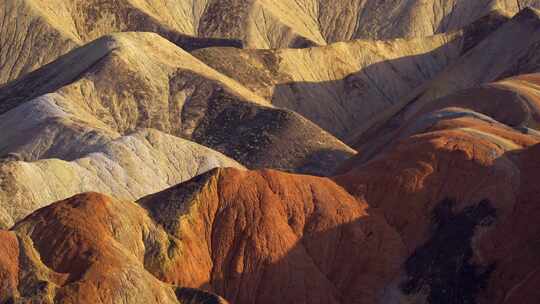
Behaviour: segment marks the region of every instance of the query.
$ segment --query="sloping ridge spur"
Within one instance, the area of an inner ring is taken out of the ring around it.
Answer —
[[[353,155],[355,151],[294,112],[276,108],[235,81],[217,72],[168,41],[153,33],[123,33],[103,37],[83,47],[75,49],[57,60],[0,88],[0,128],[6,131],[0,135],[0,152],[2,156],[2,174],[1,209],[3,226],[8,226],[40,207],[80,192],[97,191],[125,199],[136,199],[144,195],[164,189],[215,167],[227,166],[257,168],[269,167],[288,171],[327,175],[342,161]],[[197,142],[215,150],[206,149],[188,140]]]

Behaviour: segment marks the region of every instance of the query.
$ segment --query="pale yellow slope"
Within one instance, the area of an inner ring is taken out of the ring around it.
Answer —
[[[197,40],[186,35],[197,35],[198,23],[205,6],[205,0],[196,1],[132,0],[106,1],[91,0],[87,1],[35,0],[7,0],[0,3],[0,15],[3,21],[0,25],[0,46],[2,50],[0,60],[0,84],[10,81],[52,61],[68,51],[107,34],[128,31],[145,31],[158,33],[174,42],[187,48],[204,46],[209,43],[224,43],[229,46],[232,42],[216,40]]]
[[[2,153],[11,152],[22,153],[31,160],[46,157],[61,157],[68,160],[74,157],[71,149],[76,147],[81,138],[112,138],[132,132],[140,128],[152,128],[177,136],[189,139],[219,151],[251,168],[267,167],[306,173],[329,174],[338,163],[354,154],[353,150],[331,135],[294,112],[273,107],[267,100],[257,95],[236,81],[216,71],[170,42],[153,33],[120,33],[99,39],[24,77],[0,90],[0,113],[7,115],[12,111],[32,105],[37,107],[36,100],[43,100],[44,113],[68,112],[74,114],[68,118],[54,119],[54,126],[47,124],[47,128],[34,128],[23,142],[7,139],[8,147],[0,147]],[[84,130],[87,125],[99,127],[99,134],[91,134]],[[13,138],[14,132],[9,132],[8,137]]]
[[[45,159],[33,162],[0,160],[0,179],[3,185],[0,189],[0,227],[7,227],[39,208],[82,192],[98,192],[129,200],[134,200],[146,195],[160,191],[217,167],[244,167],[220,153],[186,140],[182,139],[153,130],[141,130],[133,134],[125,136],[97,147],[87,154],[70,162],[57,159]]]
[[[408,93],[434,77],[451,63],[459,58],[467,48],[482,40],[485,35],[507,20],[495,13],[493,24],[480,22],[474,26],[486,30],[482,35],[470,35],[468,29],[422,38],[400,39],[385,41],[360,40],[336,43],[325,46],[302,49],[256,50],[238,50],[227,48],[208,48],[195,51],[193,54],[209,65],[244,84],[256,93],[271,101],[276,106],[287,108],[298,112],[338,137],[345,138],[349,133],[399,101]]]
[[[464,27],[494,10],[505,10],[513,15],[528,6],[540,7],[540,1],[536,0],[431,0],[427,1],[423,0],[347,0],[341,1],[319,0],[319,26],[327,42],[346,40],[355,38],[388,39],[410,37],[423,37],[457,30]]]
[[[52,61],[63,54],[79,45],[79,40],[68,31],[60,30],[49,22],[49,19],[44,17],[31,5],[25,1],[13,0],[0,1],[0,17],[2,21],[0,25],[0,85],[5,83],[38,68],[43,65]]]
[[[261,48],[293,47],[317,44],[322,45],[327,44],[319,29],[317,18],[313,1],[306,1],[302,2],[291,0],[276,1],[268,0],[259,0],[254,4],[249,16],[245,41],[249,47]]]
[[[504,25],[451,66],[424,86],[412,92],[401,101],[401,108],[408,106],[404,113],[407,118],[429,102],[457,91],[519,74],[536,72],[540,67],[537,63],[537,47],[540,42],[540,11],[533,9],[525,9]]]
[[[245,2],[201,0],[181,0],[177,1],[157,0],[130,0],[106,1],[92,0],[86,1],[64,0],[7,0],[0,3],[0,15],[3,21],[0,25],[0,84],[10,81],[56,59],[70,50],[105,35],[117,32],[132,31],[154,32],[186,48],[199,47],[214,43],[223,43],[227,45],[236,45],[240,43],[215,40],[200,40],[203,42],[194,42],[182,35],[205,37],[221,37],[245,40],[245,45],[257,48],[267,48],[284,47],[305,42],[324,44],[324,40],[318,30],[315,17],[307,7],[300,6],[291,0],[285,2],[265,1]]]
[[[198,17],[193,14],[203,11],[197,6],[204,5],[204,1],[193,1],[183,0],[179,1],[147,0],[88,1],[38,0],[24,0],[55,28],[78,38],[80,42],[87,42],[113,32],[126,31],[149,30],[159,27],[167,27],[186,34],[196,35],[196,26],[194,22]]]
[[[55,59],[69,50],[107,34],[125,31],[142,31],[155,32],[172,41],[189,49],[218,44],[240,46],[240,41],[203,40],[212,37],[234,39],[242,39],[246,47],[267,49],[321,45],[334,42],[360,38],[381,39],[411,37],[422,37],[458,29],[489,13],[492,9],[505,9],[512,15],[527,5],[539,6],[538,0],[517,1],[511,0],[480,0],[476,1],[454,0],[411,1],[347,0],[340,1],[320,0],[177,0],[92,0],[84,1],[66,0],[7,0],[0,2],[0,15],[4,18],[0,28],[0,46],[3,51],[0,57],[0,84],[8,82]],[[201,37],[202,41],[195,41],[185,35]]]
[[[0,134],[0,153],[14,152],[23,153],[27,159],[38,159],[42,157],[52,157],[71,158],[81,136],[96,129],[104,141],[135,130],[140,127],[151,127],[176,135],[191,131],[190,126],[182,123],[182,108],[194,100],[209,98],[208,91],[217,88],[248,102],[269,106],[268,102],[233,80],[217,72],[173,44],[153,33],[123,33],[102,38],[69,53],[58,60],[0,89],[0,113],[16,110],[5,117],[0,123],[6,131]],[[54,117],[54,126],[42,127],[49,117]],[[25,136],[21,136],[23,130],[33,130]],[[85,131],[90,125],[92,130]]]

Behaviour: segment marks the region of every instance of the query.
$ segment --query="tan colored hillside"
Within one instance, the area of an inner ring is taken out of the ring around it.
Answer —
[[[332,44],[327,46],[301,49],[255,50],[239,50],[231,48],[207,48],[195,51],[194,55],[217,70],[235,79],[275,105],[296,111],[338,137],[346,140],[352,132],[368,122],[375,116],[399,103],[403,97],[433,78],[506,22],[509,18],[504,11],[493,11],[491,14],[460,30],[451,33],[419,38],[382,41],[358,40]]]
[[[86,46],[76,49],[54,62],[0,89],[0,112],[9,118],[14,116],[8,111],[26,107],[38,108],[26,113],[39,113],[55,117],[54,123],[45,129],[40,123],[28,118],[21,127],[31,132],[21,137],[15,126],[6,126],[15,132],[4,133],[6,146],[3,153],[15,152],[27,155],[29,160],[47,157],[74,158],[71,146],[77,149],[81,140],[91,137],[96,141],[103,141],[102,137],[114,138],[134,131],[139,128],[152,128],[197,142],[219,151],[251,168],[267,167],[297,172],[311,173],[323,175],[333,171],[339,162],[356,153],[340,141],[296,113],[286,110],[272,107],[268,102],[235,81],[217,72],[186,52],[156,34],[146,33],[123,33],[101,38]],[[52,93],[53,100],[30,101],[35,98]],[[49,119],[36,114],[33,118],[50,123]],[[14,119],[11,124],[19,124],[20,120]]]
[[[3,22],[0,28],[0,45],[4,51],[0,56],[0,84],[10,81],[52,61],[68,51],[107,34],[123,31],[141,31],[157,33],[187,50],[216,45],[256,48],[266,48],[303,47],[361,38],[381,39],[428,36],[460,29],[497,8],[514,14],[528,5],[539,6],[538,0],[479,0],[475,1],[455,0],[410,1],[346,0],[342,1],[318,0],[287,0],[283,1],[263,0],[186,0],[172,1],[150,0],[87,1],[35,0],[7,0],[0,3],[0,10],[3,14]]]

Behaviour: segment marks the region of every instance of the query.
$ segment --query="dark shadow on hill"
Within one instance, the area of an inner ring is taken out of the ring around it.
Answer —
[[[226,304],[225,300],[220,297],[216,295],[199,289],[187,288],[175,288],[175,294],[177,298],[181,304]]]
[[[294,173],[306,174],[318,176],[323,177],[332,176],[339,167],[339,165],[350,159],[353,155],[349,153],[345,153],[343,150],[333,149],[321,149],[321,150],[313,152],[302,159],[301,163],[295,171]]]
[[[271,168],[291,172],[319,175],[326,175],[334,171],[338,163],[354,155],[354,151],[332,136],[294,112],[288,110],[265,107],[247,101],[243,101],[220,89],[214,89],[209,98],[201,100],[201,104],[188,106],[194,109],[205,109],[189,139],[223,153],[252,169]]]
[[[372,206],[367,210],[368,216],[360,216],[350,222],[338,223],[325,230],[311,230],[318,225],[310,221],[327,222],[323,213],[314,215],[305,222],[298,242],[281,258],[273,262],[255,253],[238,258],[238,251],[231,250],[222,266],[226,277],[214,277],[210,284],[201,287],[210,289],[234,303],[330,303],[373,303],[472,304],[501,302],[517,288],[529,301],[512,303],[538,303],[540,297],[535,286],[523,284],[535,273],[540,259],[538,243],[540,236],[540,226],[535,219],[540,210],[536,201],[540,196],[540,187],[534,177],[539,174],[540,144],[527,149],[508,152],[496,159],[492,167],[502,167],[498,162],[512,161],[521,171],[522,179],[513,204],[500,205],[507,200],[493,201],[481,198],[473,201],[458,201],[450,197],[404,207],[425,210],[425,218],[406,218],[410,215],[395,212],[394,206],[411,204],[405,196],[402,201],[389,202],[386,206]],[[395,246],[401,242],[397,230],[424,232],[421,241],[410,239],[418,245],[405,244],[406,249]],[[427,179],[439,180],[445,172],[435,171]],[[470,188],[461,190],[477,189],[476,181],[472,175],[469,182]],[[238,261],[243,261],[244,271],[234,271]],[[244,254],[254,247],[242,247],[240,254]],[[424,181],[425,187],[434,187],[433,181]],[[255,241],[247,240],[248,246],[257,246]],[[293,227],[296,222],[291,218],[288,226]],[[377,198],[369,198],[375,200],[369,204],[378,205]],[[398,226],[404,220],[408,227]],[[491,190],[494,185],[483,185]],[[418,192],[410,196],[423,196]],[[461,192],[455,196],[464,196]]]
[[[472,263],[473,254],[472,241],[477,226],[492,226],[495,220],[496,212],[489,201],[485,200],[458,213],[452,211],[455,202],[451,200],[444,200],[436,206],[433,212],[433,217],[431,226],[432,236],[425,244],[416,249],[413,255],[409,256],[405,264],[405,270],[407,278],[400,286],[402,291],[408,295],[427,292],[427,303],[434,304],[476,304],[476,298],[480,291],[486,288],[488,279],[495,268],[495,264],[484,266]]]
[[[103,58],[109,55],[112,50],[101,49],[90,51],[93,46],[105,43],[109,36],[104,36],[71,51],[59,57],[50,63],[32,72],[12,81],[0,86],[0,115],[16,107],[22,103],[42,95],[54,92],[59,89],[76,81],[82,77],[95,66],[99,64]],[[209,47],[222,46],[240,48],[244,47],[242,41],[238,40],[214,38],[202,38],[190,36],[171,31],[162,31],[156,30],[161,36],[188,51]],[[73,66],[78,67],[73,70]]]
[[[384,302],[394,304],[409,297],[426,298],[425,304],[475,304],[477,296],[484,291],[495,265],[477,265],[471,260],[473,252],[473,237],[478,226],[490,226],[494,224],[496,213],[489,201],[482,201],[459,212],[454,211],[454,202],[449,199],[439,202],[434,208],[430,232],[426,242],[420,246],[409,256],[405,256],[403,248],[395,247],[399,242],[396,232],[389,227],[377,213],[360,218],[352,222],[339,225],[323,232],[312,233],[306,232],[297,244],[282,258],[276,262],[260,261],[246,265],[257,268],[256,272],[236,273],[233,269],[237,257],[230,255],[223,267],[228,270],[227,277],[214,279],[211,283],[200,287],[220,295],[232,303],[244,304],[259,303],[323,303],[378,303],[390,293],[394,302]],[[401,272],[399,284],[395,285],[397,272]]]
[[[217,38],[207,37],[201,37],[191,36],[175,32],[171,32],[162,34],[166,39],[172,42],[188,52],[204,48],[213,47],[224,47],[243,48],[244,44],[242,40],[238,39]]]
[[[479,16],[469,24],[465,25],[462,27],[466,32],[465,36],[466,36],[464,47],[462,53],[466,52],[476,45],[479,38],[484,37],[490,33],[493,29],[510,20],[511,18],[504,10],[495,9],[482,16]],[[467,14],[462,10],[468,7],[460,7],[459,2],[456,7],[453,8],[451,12],[445,15],[439,23],[439,25],[435,32],[440,33],[451,32],[459,29],[451,27],[453,21],[458,21],[457,25],[462,21],[460,16]],[[462,11],[456,12],[456,9]]]

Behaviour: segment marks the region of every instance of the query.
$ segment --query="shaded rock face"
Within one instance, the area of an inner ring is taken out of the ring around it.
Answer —
[[[432,237],[424,244],[417,248],[405,263],[405,270],[407,278],[400,286],[403,292],[408,295],[421,293],[427,291],[426,303],[476,303],[476,297],[481,290],[485,289],[490,275],[494,269],[495,265],[484,267],[472,264],[473,250],[471,242],[474,235],[476,226],[492,226],[497,211],[490,205],[489,201],[483,201],[475,206],[468,207],[459,214],[452,214],[452,209],[455,203],[450,200],[444,200],[434,209],[432,223]]]
[[[266,97],[275,105],[296,111],[338,137],[345,138],[354,126],[359,122],[391,105],[396,97],[422,83],[423,79],[437,73],[454,58],[458,56],[461,39],[457,34],[422,40],[400,41],[385,43],[359,41],[302,50],[245,50],[238,52],[228,49],[210,48],[194,52],[194,55],[221,72],[243,83],[255,92]],[[420,66],[424,73],[405,78],[403,74],[415,75]],[[316,60],[317,65],[310,64]]]
[[[300,50],[285,49],[269,50],[238,50],[227,48],[208,48],[192,52],[195,56],[219,71],[237,80],[258,94],[263,96],[277,106],[293,110],[304,116],[339,138],[345,140],[384,118],[386,112],[400,106],[402,99],[415,89],[419,88],[457,61],[466,53],[499,29],[511,17],[500,11],[494,11],[468,25],[450,32],[430,37],[400,39],[385,41],[359,40]]]
[[[366,137],[356,144],[358,149],[363,151],[362,156],[351,160],[357,163],[367,162],[383,151],[394,142],[415,134],[425,132],[442,120],[463,117],[470,117],[495,124],[499,122],[533,138],[538,138],[538,100],[537,93],[538,74],[527,74],[505,79],[495,83],[485,84],[456,92],[416,107],[412,106],[407,112],[403,112],[386,123],[374,133],[366,133]],[[381,135],[377,138],[370,137],[378,132]]]
[[[263,108],[233,99],[231,96],[218,91],[212,94],[207,105],[207,110],[192,135],[193,140],[222,152],[251,168],[273,168],[301,173],[320,175],[326,175],[334,170],[336,165],[352,155],[353,151],[345,148],[339,141],[296,113],[280,109]]]
[[[81,145],[98,144],[143,128],[152,128],[206,145],[231,157],[251,168],[269,167],[295,172],[326,175],[336,167],[337,163],[353,155],[355,151],[317,126],[297,114],[287,110],[271,107],[269,103],[237,82],[217,72],[182,50],[156,35],[144,33],[123,33],[100,39],[68,54],[59,60],[8,85],[0,90],[1,109],[5,117],[31,117],[25,125],[19,126],[20,130],[6,134],[4,153],[24,151],[34,158],[53,157],[72,159]],[[11,128],[20,124],[20,120],[12,119],[5,122]],[[29,134],[22,143],[18,135],[21,130]],[[29,133],[30,126],[36,130]],[[319,161],[313,162],[315,156]]]
[[[176,291],[176,295],[180,302],[181,303],[190,303],[194,304],[198,303],[205,304],[227,304],[227,302],[222,298],[214,294],[200,290],[191,288],[178,288]]]
[[[357,41],[299,50],[248,50],[236,51],[231,49],[209,48],[194,52],[194,55],[219,71],[241,82],[255,92],[267,98],[273,105],[289,109],[297,112],[336,136],[343,139],[360,123],[392,106],[398,97],[439,72],[447,65],[459,56],[462,39],[460,34],[450,34],[427,39],[389,42]]]
[[[429,303],[514,303],[507,299],[510,290],[522,285],[514,285],[516,281],[534,282],[534,272],[520,267],[538,257],[538,252],[533,249],[525,255],[520,255],[520,245],[529,248],[527,244],[538,236],[538,228],[525,229],[522,235],[505,223],[514,222],[518,216],[524,222],[532,223],[518,214],[528,211],[528,216],[534,217],[537,212],[525,206],[532,196],[526,199],[522,196],[529,191],[520,184],[528,176],[528,166],[519,159],[537,149],[538,138],[529,136],[484,117],[469,119],[447,117],[422,133],[400,139],[381,155],[337,178],[338,182],[357,195],[363,197],[372,206],[382,209],[390,224],[397,229],[410,250],[401,277],[385,295],[385,299],[399,303],[398,298]],[[513,264],[520,278],[515,281],[504,278],[513,271],[499,266]],[[529,300],[538,296],[533,289],[522,289],[523,297]],[[448,196],[456,199],[452,205],[440,204]],[[492,286],[498,286],[505,291],[495,292]],[[502,245],[512,238],[512,245]],[[381,185],[392,185],[391,190]],[[503,257],[501,250],[509,255]]]
[[[5,117],[22,116],[31,117],[27,123],[38,130],[24,126],[14,134],[8,134],[6,142],[12,145],[4,148],[5,153],[22,150],[31,151],[35,158],[50,157],[72,158],[73,150],[64,151],[70,146],[57,144],[63,142],[89,141],[89,128],[104,137],[114,138],[141,128],[152,128],[201,143],[219,151],[252,168],[270,167],[296,172],[319,174],[331,172],[339,162],[353,155],[355,151],[301,116],[289,111],[271,107],[266,100],[256,95],[235,81],[213,70],[192,56],[156,35],[143,33],[125,33],[100,39],[68,54],[59,60],[5,87],[0,92],[1,108]],[[313,155],[322,155],[318,163],[309,163]],[[18,144],[20,132],[26,132],[25,142]],[[43,131],[43,124],[54,130]],[[74,134],[67,140],[62,140],[67,134]],[[39,106],[40,115],[33,114]],[[17,119],[6,125],[18,124]],[[45,145],[48,140],[52,146]]]

